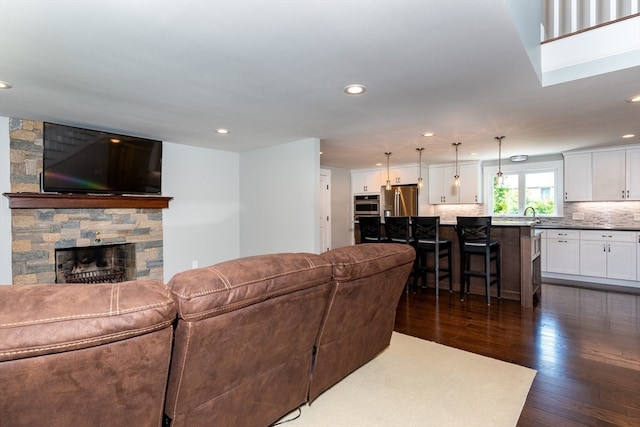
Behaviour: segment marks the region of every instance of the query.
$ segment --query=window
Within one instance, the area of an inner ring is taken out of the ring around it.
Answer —
[[[507,165],[502,168],[503,176],[503,186],[496,185],[496,167],[485,167],[485,186],[488,196],[488,213],[493,216],[522,216],[527,207],[532,207],[535,211],[537,216],[561,216],[563,200],[562,178],[563,174],[562,161],[552,161],[537,164]]]

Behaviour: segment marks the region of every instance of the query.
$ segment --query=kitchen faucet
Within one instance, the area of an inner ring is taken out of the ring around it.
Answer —
[[[541,221],[540,219],[536,217],[536,212],[534,208],[530,206],[524,210],[524,214],[522,215],[526,216],[528,211],[531,210],[533,214],[533,218],[535,223],[540,225]]]

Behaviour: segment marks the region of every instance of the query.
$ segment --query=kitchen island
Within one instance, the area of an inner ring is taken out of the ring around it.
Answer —
[[[533,221],[506,221],[494,220],[491,229],[491,238],[501,243],[501,297],[506,299],[519,300],[522,307],[533,307],[541,296],[541,236]],[[440,228],[441,238],[452,241],[452,275],[454,292],[460,292],[460,254],[457,236],[455,229],[455,223],[443,222]],[[485,284],[483,279],[478,277],[471,277],[470,293],[476,295],[485,295]],[[472,262],[473,268],[482,270],[482,257],[473,257]],[[446,292],[448,288],[448,282],[444,279],[441,284],[441,292]],[[357,222],[355,228],[355,241],[359,243],[359,230]],[[492,297],[497,297],[497,287],[491,286]],[[433,279],[433,275],[429,275],[428,280],[431,286]]]
[[[499,242],[501,246],[501,297],[506,299],[517,300],[521,301],[521,306],[530,308],[541,298],[541,238],[540,233],[536,231],[534,221],[505,221],[493,220],[491,230],[491,239]],[[454,290],[460,290],[460,255],[458,241],[455,229],[455,223],[441,223],[441,238],[452,241],[453,274]],[[471,277],[470,294],[485,295],[485,283],[483,279],[478,277]],[[472,269],[483,270],[482,257],[472,257]],[[492,297],[497,297],[497,287],[491,286]],[[447,287],[446,283],[441,283],[442,290]]]

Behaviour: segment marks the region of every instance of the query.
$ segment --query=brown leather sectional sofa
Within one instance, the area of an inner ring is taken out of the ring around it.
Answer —
[[[407,245],[382,243],[344,247],[321,254],[274,254],[243,258],[176,274],[167,285],[149,280],[111,284],[0,286],[0,426],[226,426],[267,426],[298,407],[314,399],[390,345],[396,307],[415,258],[414,249]]]

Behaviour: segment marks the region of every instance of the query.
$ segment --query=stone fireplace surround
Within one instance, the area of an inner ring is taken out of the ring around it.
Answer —
[[[69,208],[51,208],[11,209],[12,237],[12,284],[54,283],[56,279],[56,249],[130,243],[135,245],[135,279],[163,280],[163,238],[162,209],[120,207],[98,208],[75,208],[71,204]],[[42,137],[43,122],[12,118],[9,123],[10,137],[10,180],[12,193],[39,193],[39,175],[42,171],[43,142]]]

